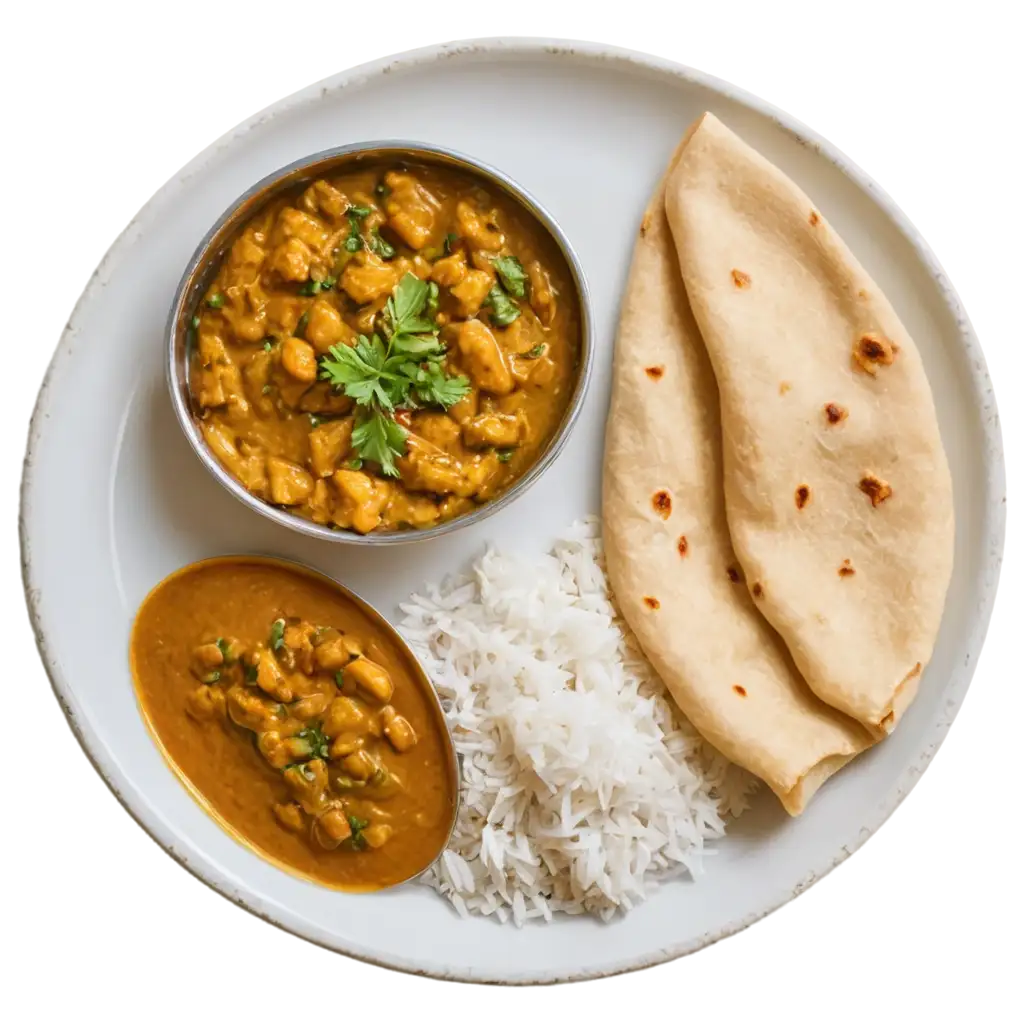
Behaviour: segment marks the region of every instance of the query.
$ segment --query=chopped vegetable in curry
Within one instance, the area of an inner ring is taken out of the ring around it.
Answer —
[[[440,712],[423,690],[428,685],[384,628],[327,583],[294,569],[260,559],[219,559],[195,565],[169,578],[148,597],[138,615],[132,641],[132,666],[141,705],[169,760],[232,832],[285,866],[337,888],[369,889],[400,882],[424,869],[443,847],[453,811],[451,763]]]
[[[460,515],[498,496],[533,464],[560,423],[574,384],[579,342],[579,315],[567,265],[543,227],[509,198],[487,193],[474,179],[442,167],[364,167],[275,200],[248,223],[229,251],[194,321],[190,387],[206,442],[223,465],[255,496],[322,524],[361,532],[428,527]]]

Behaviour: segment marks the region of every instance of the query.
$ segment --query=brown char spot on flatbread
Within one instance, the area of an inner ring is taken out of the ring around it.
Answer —
[[[747,693],[746,689],[741,685],[737,684],[733,684],[733,691],[741,697],[746,697]]]
[[[641,237],[646,236],[651,224],[651,214],[648,210],[643,216],[640,227],[640,233]]]
[[[749,275],[742,271],[737,269],[732,269],[731,275],[733,282],[736,287],[741,289],[748,288],[751,283],[751,279]]]
[[[666,520],[670,517],[672,508],[672,501],[671,496],[667,490],[659,490],[652,496],[652,505],[655,511],[661,518]]]
[[[895,351],[892,342],[883,335],[876,332],[867,332],[859,337],[853,347],[853,360],[855,368],[872,376],[876,376],[879,366],[891,366],[895,358]]]
[[[652,610],[656,610],[660,608],[660,601],[656,598],[652,596],[645,596],[643,599],[645,605]]]
[[[764,591],[762,584],[759,582],[755,582],[752,587],[752,593],[755,598],[762,598]]]
[[[820,221],[820,216],[817,211],[812,209],[809,215],[809,223],[813,226],[817,226]]]
[[[859,481],[859,489],[870,498],[873,507],[877,507],[893,495],[893,490],[889,484],[872,474],[867,474]]]
[[[904,683],[917,676],[922,672],[922,664],[918,661],[913,668],[909,671],[902,681]]]
[[[650,379],[657,380],[661,379],[665,371],[663,366],[659,365],[653,365],[645,368],[645,372]]]
[[[811,500],[811,491],[809,486],[805,484],[801,484],[796,488],[795,495],[795,503],[798,510],[803,510]]]
[[[848,411],[843,407],[829,401],[824,407],[824,411],[827,422],[831,425],[835,425],[839,423],[848,416]]]
[[[735,567],[731,566],[727,568],[727,576],[732,583],[740,583],[742,579],[740,571]]]
[[[686,557],[688,550],[688,541],[684,534],[678,538],[677,545],[677,549],[681,557]]]
[[[842,578],[853,576],[856,570],[852,566],[850,559],[844,559],[838,570],[838,575]]]
[[[788,381],[782,381],[779,385],[779,394],[784,395],[790,391],[792,387],[791,383]]]

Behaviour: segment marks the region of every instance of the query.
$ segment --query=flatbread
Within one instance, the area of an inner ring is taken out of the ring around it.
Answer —
[[[913,698],[935,642],[953,562],[954,519],[951,481],[929,386],[918,350],[884,295],[804,193],[779,170],[708,113],[692,129],[667,185],[666,207],[690,304],[715,371],[722,410],[725,498],[731,539],[758,608],[784,639],[802,676],[821,698],[879,735],[889,732]]]
[[[767,782],[791,814],[799,814],[822,782],[872,742],[862,727],[821,702],[800,679],[780,638],[757,611],[742,582],[727,530],[722,487],[721,436],[715,379],[687,303],[664,210],[661,185],[643,220],[624,299],[615,351],[613,392],[607,427],[603,489],[603,530],[609,578],[623,615],[680,708],[698,730],[725,755]]]

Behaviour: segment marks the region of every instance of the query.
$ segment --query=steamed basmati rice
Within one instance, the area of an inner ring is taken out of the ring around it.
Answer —
[[[657,881],[677,872],[701,873],[706,841],[722,837],[726,818],[743,811],[753,779],[707,746],[667,700],[664,689],[612,605],[602,565],[598,521],[592,518],[575,524],[540,561],[490,550],[477,561],[469,578],[449,580],[404,604],[403,632],[429,672],[444,702],[461,759],[462,803],[452,842],[425,879],[462,914],[478,913],[521,924],[529,919],[588,912],[606,919],[643,901]]]

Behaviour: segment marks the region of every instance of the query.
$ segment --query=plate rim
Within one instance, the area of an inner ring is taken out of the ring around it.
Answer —
[[[903,211],[874,180],[827,140],[770,102],[717,77],[669,59],[603,43],[539,36],[512,38],[481,37],[438,43],[379,58],[341,71],[275,101],[213,141],[162,184],[114,240],[86,284],[61,335],[42,380],[29,425],[19,498],[19,540],[23,586],[31,626],[45,673],[76,741],[117,800],[149,837],[182,867],[215,891],[262,920],[320,947],[373,965],[440,980],[499,985],[551,984],[594,979],[640,970],[696,952],[742,930],[789,902],[846,860],[878,830],[909,793],[945,739],[968,690],[989,625],[998,587],[1005,537],[1006,505],[1005,463],[996,399],[982,349],[961,301],[934,253]],[[463,966],[450,969],[375,955],[325,940],[297,922],[287,924],[259,906],[259,898],[234,891],[224,873],[211,863],[194,861],[176,849],[177,839],[143,800],[136,802],[122,792],[115,761],[94,733],[62,671],[51,656],[40,609],[40,588],[33,572],[29,523],[32,511],[33,471],[37,444],[44,430],[49,392],[57,366],[70,355],[79,314],[100,284],[104,269],[120,257],[140,219],[154,212],[221,150],[270,119],[382,74],[490,52],[505,55],[627,65],[698,86],[771,120],[776,126],[834,166],[876,204],[912,247],[956,322],[972,390],[978,406],[991,409],[981,425],[985,445],[983,464],[986,484],[981,525],[987,553],[978,573],[983,592],[970,617],[964,664],[952,671],[947,684],[948,699],[928,741],[911,756],[890,793],[852,841],[827,863],[820,864],[787,894],[772,896],[750,913],[706,934],[643,955],[627,957],[601,968],[570,971],[532,971],[517,975],[481,974]]]

